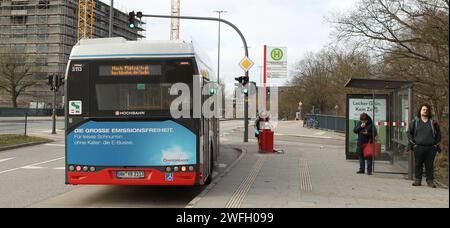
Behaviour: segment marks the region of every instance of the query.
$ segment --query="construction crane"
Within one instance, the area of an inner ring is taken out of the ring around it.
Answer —
[[[88,38],[86,39],[92,38],[93,34],[94,20],[94,4],[95,6],[94,0],[78,0],[78,24],[77,39],[78,41],[84,38]]]
[[[171,21],[171,40],[179,40],[180,32],[180,19],[172,18]],[[172,16],[180,16],[180,0],[172,0],[172,5],[171,9],[172,13]]]

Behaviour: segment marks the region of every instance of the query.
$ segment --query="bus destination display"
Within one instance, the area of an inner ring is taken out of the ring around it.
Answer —
[[[99,75],[102,76],[143,76],[160,75],[161,73],[161,66],[155,65],[109,65],[105,66],[100,66],[99,69]]]

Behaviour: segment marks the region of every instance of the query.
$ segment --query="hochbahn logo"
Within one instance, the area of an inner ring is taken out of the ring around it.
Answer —
[[[116,111],[115,114],[117,116],[141,116],[145,115],[145,112],[143,111]]]

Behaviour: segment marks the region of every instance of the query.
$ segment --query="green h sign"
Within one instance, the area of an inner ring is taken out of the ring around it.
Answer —
[[[282,59],[283,59],[284,54],[282,50],[278,48],[276,48],[272,50],[271,53],[271,58],[276,61],[278,61]]]

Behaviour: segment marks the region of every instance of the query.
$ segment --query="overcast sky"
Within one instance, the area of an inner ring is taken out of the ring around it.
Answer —
[[[181,16],[199,16],[214,17],[218,15],[213,10],[225,10],[229,13],[221,14],[223,18],[235,24],[242,32],[246,38],[249,46],[250,58],[255,62],[255,66],[250,72],[250,80],[260,83],[260,69],[256,66],[261,66],[263,61],[263,45],[288,47],[288,70],[292,71],[293,65],[309,52],[316,52],[332,41],[330,37],[331,28],[324,18],[334,12],[341,12],[352,8],[358,0],[181,0]],[[228,89],[234,85],[234,78],[243,74],[238,64],[244,55],[243,45],[237,33],[224,24],[222,28],[221,69],[221,77],[227,84]],[[181,20],[181,40],[196,40],[207,53],[211,60],[213,69],[217,69],[217,52],[218,24],[214,22],[206,22]],[[134,10],[149,14],[170,14],[171,0],[115,0],[115,7],[128,12]],[[170,19],[147,19],[146,32],[147,39],[154,40],[165,40],[170,39]],[[284,80],[277,80],[270,83],[281,85],[284,84]],[[102,0],[108,4],[110,0]]]

